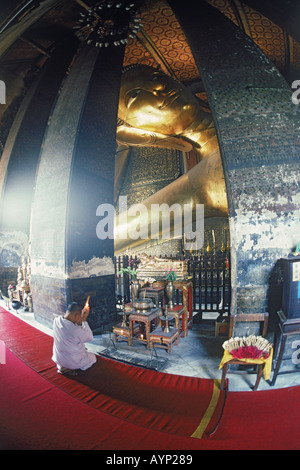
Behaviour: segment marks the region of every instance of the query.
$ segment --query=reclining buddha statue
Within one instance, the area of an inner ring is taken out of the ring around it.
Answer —
[[[191,151],[196,158],[196,164],[185,173],[174,181],[141,202],[148,210],[148,214],[139,214],[139,225],[150,226],[150,209],[152,204],[167,204],[171,206],[176,203],[181,205],[192,204],[194,208],[198,204],[204,204],[204,218],[219,217],[227,217],[228,211],[224,176],[220,153],[215,129],[210,111],[204,106],[202,101],[178,81],[159,70],[145,65],[139,65],[126,68],[123,73],[120,91],[118,116],[119,124],[117,130],[116,186],[124,169],[129,148],[134,147],[150,147],[176,149],[181,151],[188,155]],[[124,227],[124,220],[129,224],[135,224],[136,220],[121,212],[116,218],[115,229],[115,254],[121,253],[129,248],[142,249],[150,239],[150,228],[149,232],[149,240],[143,239],[132,240],[124,237],[118,238]]]

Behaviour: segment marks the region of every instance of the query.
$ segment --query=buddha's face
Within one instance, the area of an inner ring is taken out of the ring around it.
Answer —
[[[118,114],[121,119],[130,125],[134,127],[168,135],[174,135],[184,132],[186,128],[193,123],[199,111],[199,105],[197,100],[190,91],[175,80],[163,73],[150,68],[133,68],[124,72],[120,89],[119,110]]]

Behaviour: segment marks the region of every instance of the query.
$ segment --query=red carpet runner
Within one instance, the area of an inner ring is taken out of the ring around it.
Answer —
[[[186,438],[150,430],[144,427],[140,427],[123,420],[114,417],[84,403],[63,391],[42,377],[7,350],[7,365],[0,365],[0,450],[119,450],[190,449],[198,449],[198,443],[204,442],[203,440]]]
[[[55,364],[51,361],[53,338],[37,330],[3,309],[0,309],[0,338],[4,341],[7,348],[43,377],[72,396],[93,407],[111,415],[147,428],[188,437],[206,438],[207,434],[214,430],[219,420],[224,406],[225,392],[219,390],[219,381],[180,376],[153,371],[121,363],[97,356],[97,363],[88,371],[71,379],[57,374]]]
[[[300,387],[294,387],[264,392],[234,392],[228,394],[223,416],[217,432],[209,440],[206,433],[214,427],[220,415],[224,397],[213,389],[214,381],[169,375],[125,365],[106,359],[99,358],[99,362],[91,375],[80,377],[81,382],[89,382],[89,385],[58,375],[51,360],[52,338],[40,332],[4,310],[0,308],[0,339],[5,342],[7,349],[6,365],[0,365],[0,449],[136,449],[178,449],[300,449]],[[202,434],[202,439],[187,437],[196,431]]]

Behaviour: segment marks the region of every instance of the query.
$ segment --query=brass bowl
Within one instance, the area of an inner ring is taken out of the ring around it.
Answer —
[[[137,299],[132,302],[132,306],[137,310],[148,310],[152,308],[153,308],[154,305],[151,299],[147,298],[143,299]]]

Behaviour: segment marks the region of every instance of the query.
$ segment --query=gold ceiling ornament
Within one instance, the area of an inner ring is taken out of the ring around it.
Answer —
[[[80,40],[96,47],[107,47],[112,45],[117,46],[127,43],[128,38],[135,38],[142,26],[141,18],[137,17],[137,5],[129,0],[114,1],[109,0],[100,2],[84,11],[80,13],[80,17],[73,29],[77,29],[76,35]]]

